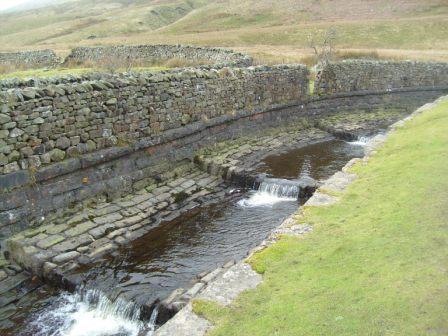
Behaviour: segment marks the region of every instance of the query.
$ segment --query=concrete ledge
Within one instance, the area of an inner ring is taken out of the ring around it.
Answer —
[[[243,262],[239,262],[217,277],[209,283],[201,293],[194,298],[213,301],[223,305],[228,305],[243,291],[255,288],[262,280],[261,275],[253,271],[250,266]],[[156,331],[155,336],[161,336],[190,335],[188,336],[204,335],[208,329],[212,328],[212,324],[206,320],[198,316],[193,312],[191,303],[188,303],[185,307],[180,310],[175,316]]]

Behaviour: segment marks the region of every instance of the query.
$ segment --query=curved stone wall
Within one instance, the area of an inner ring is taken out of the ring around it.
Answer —
[[[141,73],[114,75],[100,74],[64,77],[43,81],[23,81],[15,88],[4,88],[0,93],[0,233],[23,229],[35,218],[55,209],[59,209],[101,193],[124,192],[149,176],[160,174],[173,162],[192,159],[194,151],[206,145],[270,125],[274,126],[295,118],[317,118],[326,114],[336,114],[347,109],[361,111],[384,106],[403,106],[413,108],[435,98],[448,90],[447,64],[416,64],[413,72],[408,71],[409,61],[402,64],[388,63],[344,62],[331,65],[323,71],[317,85],[323,95],[312,97],[308,96],[309,80],[307,67],[301,65],[269,66],[242,68],[193,68],[157,73]],[[342,79],[344,75],[347,79],[347,85]]]
[[[4,53],[0,53],[0,65],[4,65],[17,67],[26,69],[31,68],[52,67],[58,65],[60,62],[60,60],[52,50],[48,50],[28,51],[18,52]]]
[[[106,76],[104,79],[84,82],[17,89],[0,92],[1,109],[0,118],[0,174],[9,174],[20,170],[37,169],[41,166],[90,152],[122,144],[127,144],[196,122],[244,112],[251,114],[304,99],[307,93],[307,69],[303,66],[280,66],[276,67],[257,67],[244,69],[198,70],[189,69],[174,73],[149,73],[123,77]]]
[[[368,91],[383,92],[387,92],[396,89],[429,88],[448,87],[448,63],[429,63],[409,61],[399,62],[387,62],[352,60],[328,64],[318,75],[318,79],[315,85],[315,92],[319,94],[333,94]]]
[[[83,47],[74,48],[65,60],[65,63],[73,62],[76,63],[93,62],[94,63],[107,61],[111,59],[117,60],[137,62],[142,61],[150,62],[155,61],[172,59],[176,58],[202,62],[210,63],[216,66],[225,66],[244,67],[252,65],[252,60],[249,56],[226,49],[176,45],[136,45],[134,46],[123,45],[119,46]]]

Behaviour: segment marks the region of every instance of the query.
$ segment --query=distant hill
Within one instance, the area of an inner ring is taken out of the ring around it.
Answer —
[[[448,57],[448,4],[447,0],[281,0],[127,0],[46,0],[30,11],[25,5],[22,10],[0,14],[0,50],[6,50],[50,48],[63,52],[74,46],[80,45],[158,43],[176,43],[223,46],[229,46],[266,56],[280,54],[287,58],[292,57],[296,50],[307,48],[308,34],[319,34],[331,27],[337,30],[337,44],[339,48],[362,49],[379,49],[386,53],[391,48],[396,53],[429,55],[433,59]]]
[[[46,7],[65,2],[70,1],[74,1],[72,0],[37,0],[39,1],[33,0],[26,0],[22,2],[22,1],[18,4],[12,6],[5,10],[4,9],[4,13],[14,13],[22,11],[30,10],[38,8]]]

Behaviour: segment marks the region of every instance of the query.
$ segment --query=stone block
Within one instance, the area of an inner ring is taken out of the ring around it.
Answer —
[[[103,216],[94,218],[94,220],[93,220],[95,223],[100,225],[104,224],[108,224],[116,222],[123,218],[123,217],[121,214],[117,213],[111,213],[113,214],[108,214]]]
[[[27,171],[21,170],[4,175],[0,175],[0,190],[5,190],[10,189],[24,185],[30,183],[30,179],[29,172]]]
[[[66,231],[65,230],[65,235],[69,237],[77,236],[90,230],[96,227],[98,224],[97,224],[90,221],[86,222],[78,224],[70,229]]]
[[[80,254],[80,253],[76,251],[69,251],[71,252],[63,253],[58,255],[53,258],[53,262],[57,264],[62,264],[66,262],[74,259],[81,255]]]
[[[36,244],[36,246],[42,249],[46,249],[59,243],[65,240],[65,239],[63,236],[59,235],[52,235],[45,238],[46,239],[39,240]]]
[[[92,242],[92,238],[87,234],[81,234],[83,235],[73,237],[62,242],[56,245],[54,245],[52,249],[57,253],[61,253],[66,252],[77,249],[78,247],[86,245]]]

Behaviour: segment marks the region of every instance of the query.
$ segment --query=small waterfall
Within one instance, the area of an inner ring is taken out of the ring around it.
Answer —
[[[277,179],[265,179],[260,185],[258,189],[259,192],[269,194],[281,199],[297,199],[300,191],[300,187],[296,184],[291,182],[292,181]]]
[[[298,183],[294,181],[285,180],[283,179],[265,178],[259,185],[257,191],[252,193],[249,198],[240,200],[238,204],[243,207],[268,206],[272,206],[278,202],[293,201],[297,201],[300,191],[300,187]]]
[[[94,308],[95,317],[96,316],[107,318],[108,316],[112,316],[132,321],[139,321],[140,315],[140,307],[136,306],[134,303],[125,301],[120,298],[117,298],[114,303],[106,297],[101,291],[94,289],[90,289],[88,290],[81,290],[79,294],[82,302],[87,304],[89,307]]]
[[[298,176],[299,179],[308,178],[310,177],[312,167],[311,165],[311,161],[309,156],[304,156],[304,158],[300,172]]]
[[[364,136],[358,136],[356,140],[348,142],[350,144],[360,146],[366,146],[366,145],[370,139],[370,137]]]
[[[148,332],[146,336],[151,336],[153,335],[155,331],[158,314],[159,310],[157,305],[153,310],[150,317],[148,324]]]
[[[118,298],[112,302],[105,294],[98,290],[92,289],[81,289],[73,294],[65,293],[61,294],[55,302],[41,311],[37,317],[29,323],[26,329],[18,335],[50,336],[138,336],[144,334],[148,336],[152,336],[155,330],[158,311],[156,307],[152,312],[150,320],[146,323],[140,320],[140,307],[134,303]]]

